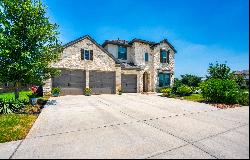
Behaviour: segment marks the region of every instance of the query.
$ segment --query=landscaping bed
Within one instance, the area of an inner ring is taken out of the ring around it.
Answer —
[[[0,97],[1,101],[5,101],[6,102],[1,102],[0,110],[6,114],[0,114],[0,143],[19,140],[25,138],[33,124],[37,118],[41,111],[44,106],[48,100],[50,96],[46,96],[38,98],[37,103],[38,104],[33,105],[29,104],[29,95],[32,93],[29,91],[22,91],[18,100],[14,100],[14,93],[0,93]],[[3,103],[7,103],[9,105],[5,105],[3,110]],[[5,112],[2,111],[4,110]]]

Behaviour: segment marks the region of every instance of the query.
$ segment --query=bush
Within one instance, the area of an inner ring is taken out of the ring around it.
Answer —
[[[190,87],[186,85],[182,85],[176,89],[178,90],[176,91],[178,95],[182,96],[186,96],[191,94],[192,92],[192,91],[191,87]]]
[[[239,93],[239,91],[237,83],[235,81],[226,79],[215,79],[211,78],[213,79],[209,79],[201,83],[200,86],[202,93],[203,97],[207,100],[212,102],[221,103],[227,103],[231,104],[238,103]]]
[[[85,88],[84,91],[85,95],[90,95],[92,91],[92,89],[90,88]]]
[[[249,92],[245,92],[241,91],[239,94],[238,99],[238,103],[241,105],[245,106],[249,106]]]
[[[172,92],[172,89],[169,87],[165,87],[167,88],[163,88],[159,91],[161,92],[163,97],[169,97]]]

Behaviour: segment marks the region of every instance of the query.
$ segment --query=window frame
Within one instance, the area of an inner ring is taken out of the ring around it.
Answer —
[[[170,86],[171,80],[171,74],[169,73],[160,72],[159,74],[158,72],[158,76],[159,80],[158,85],[159,87]],[[160,75],[162,75],[162,78],[160,78]]]
[[[161,49],[160,52],[160,63],[164,63],[165,65],[165,63],[169,64],[169,55],[170,51],[169,50]],[[163,53],[165,53],[165,56],[163,56]]]
[[[118,46],[118,56],[117,54],[118,59],[125,60],[127,60],[127,47],[125,46]],[[126,49],[125,50],[124,52],[120,52],[120,48]],[[123,56],[119,56],[123,54],[124,54]]]
[[[144,60],[145,62],[149,62],[149,53],[147,52],[145,53],[144,54]]]
[[[93,61],[93,50],[87,49],[81,49],[81,60],[92,61]],[[88,56],[86,56],[86,52],[88,52]]]

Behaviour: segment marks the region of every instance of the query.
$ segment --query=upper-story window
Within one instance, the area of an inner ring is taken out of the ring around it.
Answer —
[[[163,50],[161,50],[160,53],[160,62],[163,63],[169,63],[169,51]]]
[[[145,53],[144,59],[145,57],[145,62],[148,62],[149,61],[149,57],[148,53]]]
[[[84,60],[93,60],[93,50],[86,50],[82,49],[81,52],[81,59]]]
[[[122,46],[119,46],[118,49],[118,59],[128,60],[127,59],[127,48]]]

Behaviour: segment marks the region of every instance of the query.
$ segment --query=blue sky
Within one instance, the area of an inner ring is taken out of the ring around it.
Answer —
[[[221,63],[226,62],[234,70],[238,70],[249,69],[249,0],[153,0],[72,0],[68,1],[56,0],[42,0],[47,7],[48,15],[52,22],[57,23],[60,27],[60,39],[63,44],[87,34],[93,37],[97,42],[101,44],[107,39],[121,39],[130,40],[134,38],[139,38],[156,42],[166,38],[171,42],[178,52],[175,57],[176,64],[175,67],[175,73],[176,77],[187,73],[202,76],[206,75],[209,63],[214,63],[217,61]]]

